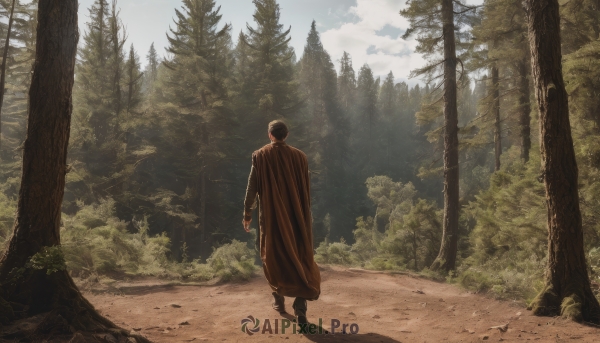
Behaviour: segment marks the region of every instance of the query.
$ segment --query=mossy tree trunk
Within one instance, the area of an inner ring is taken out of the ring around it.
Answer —
[[[97,313],[92,306],[82,295],[65,269],[61,253],[44,263],[50,263],[38,269],[28,265],[32,256],[47,252],[60,245],[60,230],[61,208],[65,184],[67,149],[69,139],[72,108],[72,89],[74,81],[74,69],[78,38],[78,0],[39,0],[36,55],[29,95],[30,99],[27,135],[24,145],[22,177],[15,223],[12,237],[5,253],[0,260],[0,278],[3,296],[22,317],[48,313],[32,334],[41,337],[50,334],[71,334],[75,331],[97,332],[108,331],[124,336],[128,334]],[[57,269],[53,273],[50,268]]]
[[[528,25],[531,54],[532,72],[540,115],[540,137],[543,179],[545,183],[548,218],[549,245],[546,275],[546,286],[532,303],[531,307],[536,315],[551,316],[561,315],[574,320],[600,323],[600,307],[591,289],[584,251],[582,223],[578,194],[578,173],[569,119],[568,98],[562,75],[559,5],[557,0],[527,0],[529,8]]]
[[[443,234],[441,247],[438,255],[430,269],[449,271],[455,269],[458,244],[459,196],[459,178],[458,125],[457,96],[456,71],[457,63],[455,42],[453,0],[441,0],[442,4],[443,35],[444,53],[444,118],[445,122],[444,137],[444,211]]]

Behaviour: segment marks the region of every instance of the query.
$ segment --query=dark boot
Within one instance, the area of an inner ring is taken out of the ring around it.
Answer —
[[[299,324],[307,324],[308,322],[306,313],[307,311],[307,303],[306,299],[298,297],[297,297],[294,302],[293,304],[294,314],[296,317],[298,325]]]
[[[278,294],[275,292],[272,293],[272,294],[274,298],[274,302],[272,305],[273,309],[274,309],[282,314],[285,313],[286,313],[285,306],[285,297]]]

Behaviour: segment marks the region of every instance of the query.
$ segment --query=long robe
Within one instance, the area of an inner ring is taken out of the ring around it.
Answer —
[[[277,142],[267,145],[252,154],[252,169],[246,194],[244,216],[248,221],[257,199],[259,206],[259,247],[265,275],[273,291],[283,296],[300,297],[309,300],[317,300],[320,294],[320,272],[314,260],[310,190],[310,183],[307,157],[303,152],[284,143]]]

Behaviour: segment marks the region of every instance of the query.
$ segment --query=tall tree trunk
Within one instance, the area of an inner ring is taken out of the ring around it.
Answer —
[[[127,85],[128,87],[127,108],[127,114],[129,114],[131,110],[131,105],[133,97],[134,84],[138,80],[134,80],[134,68],[133,62],[132,64],[129,68],[128,73],[128,81]]]
[[[36,55],[29,95],[30,99],[27,135],[24,145],[22,177],[14,230],[7,249],[0,261],[0,278],[3,282],[3,298],[26,309],[27,315],[49,312],[35,330],[27,335],[71,334],[72,330],[95,331],[111,330],[126,337],[127,331],[118,329],[115,325],[98,314],[93,307],[81,294],[64,267],[64,260],[59,250],[47,248],[60,246],[60,229],[61,207],[64,192],[67,154],[72,108],[72,89],[74,81],[74,69],[78,37],[77,0],[39,0]],[[28,266],[31,256],[54,252],[52,264],[58,270],[53,272],[45,266],[40,270]]]
[[[201,218],[200,239],[202,243],[205,241],[206,233],[206,204],[207,200],[206,183],[206,173],[204,170],[201,174],[201,201],[200,216]]]
[[[500,107],[499,75],[499,71],[498,67],[494,64],[491,71],[492,77],[492,89],[493,103],[492,107],[494,118],[494,141],[495,163],[495,171],[499,171],[501,166],[500,158],[502,153],[501,128]]]
[[[200,167],[202,171],[200,175],[201,179],[201,185],[200,183],[201,191],[201,202],[200,215],[201,223],[200,236],[202,245],[206,241],[207,229],[207,214],[206,207],[208,199],[206,180],[207,178],[207,167],[210,162],[203,158],[201,160]],[[204,122],[201,127],[202,137],[202,149],[206,149],[209,145],[210,141],[210,136],[209,127],[208,123]],[[206,105],[206,98],[205,100],[204,100]],[[204,96],[206,94],[203,92]]]
[[[531,119],[530,114],[531,110],[530,97],[530,92],[528,74],[527,61],[523,60],[518,66],[519,84],[519,97],[518,101],[519,109],[520,136],[521,142],[521,158],[526,164],[529,160],[531,145],[531,130],[530,125]]]
[[[99,58],[98,58],[101,63],[102,68],[99,70],[104,70],[106,60],[105,57],[104,45],[106,29],[105,28],[105,17],[104,19],[105,12],[106,0],[100,0],[99,5],[100,5],[99,12],[99,20],[100,26],[96,28],[99,32]]]
[[[454,29],[453,0],[442,0],[442,8],[444,49],[444,116],[445,120],[444,141],[444,212],[443,233],[441,246],[438,256],[431,266],[431,270],[442,270],[449,271],[455,269],[458,244],[459,195],[459,169],[458,136],[457,90],[456,77],[456,68],[457,64]]]
[[[545,287],[532,303],[531,307],[536,315],[553,316],[560,315],[574,320],[600,323],[600,306],[591,289],[584,252],[582,222],[578,194],[578,172],[571,133],[568,104],[568,97],[564,84],[562,74],[559,5],[557,0],[527,0],[529,8],[528,25],[532,70],[540,116],[540,137],[542,169],[545,184],[548,215],[549,248]]]
[[[29,95],[30,99],[27,137],[24,144],[23,167],[17,214],[13,236],[0,266],[0,279],[5,279],[13,268],[21,268],[30,257],[41,251],[43,247],[55,246],[60,243],[59,234],[61,207],[65,184],[66,158],[72,108],[71,95],[74,77],[75,55],[78,37],[77,24],[77,0],[48,0],[39,2],[36,57]]]
[[[110,26],[110,34],[111,36],[114,60],[113,91],[113,96],[115,115],[115,120],[114,133],[116,139],[120,133],[120,115],[122,103],[121,86],[121,61],[122,45],[123,43],[119,34],[121,28],[119,20],[116,0],[113,0],[111,9]]]
[[[1,116],[5,91],[6,70],[7,64],[8,53],[10,45],[10,40],[13,22],[14,11],[16,3],[16,0],[12,0],[12,4],[9,19],[6,39],[3,53],[3,57],[1,69],[0,84],[0,148],[1,146],[1,139],[2,125]]]

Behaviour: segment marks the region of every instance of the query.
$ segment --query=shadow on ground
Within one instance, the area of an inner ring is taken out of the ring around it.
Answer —
[[[401,342],[386,336],[374,333],[356,334],[346,334],[340,333],[332,334],[322,327],[320,327],[316,324],[313,324],[317,327],[316,332],[323,332],[323,334],[301,334],[310,341],[318,343],[323,342],[361,342],[394,343],[401,343]],[[295,317],[289,314],[285,313],[281,315],[287,319],[291,320],[295,322]]]
[[[400,341],[393,339],[389,337],[374,333],[367,333],[365,334],[358,334],[354,335],[350,334],[341,334],[309,335],[303,335],[310,341],[319,343],[322,342],[362,342],[393,343],[401,343]]]

